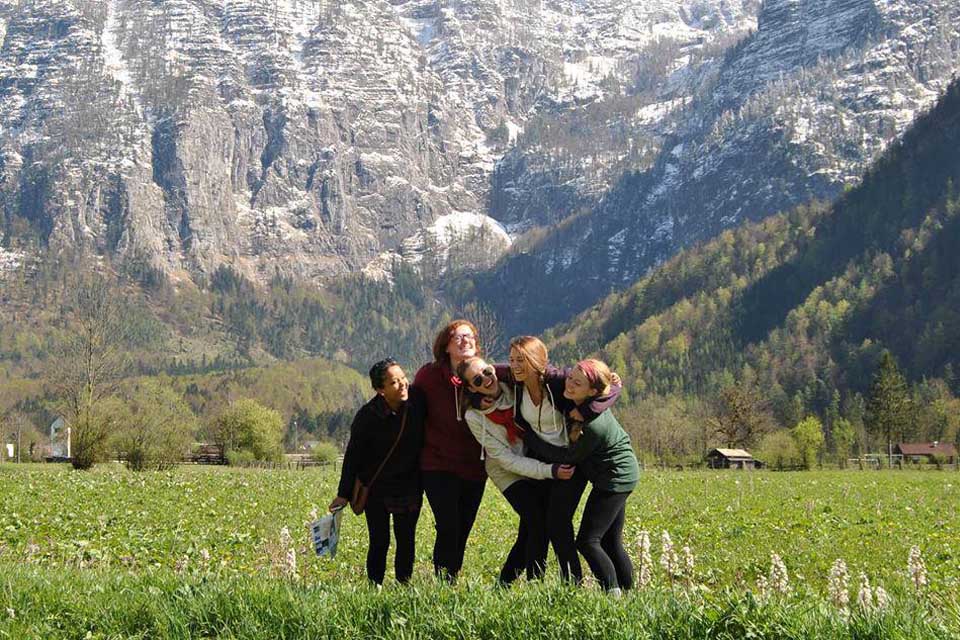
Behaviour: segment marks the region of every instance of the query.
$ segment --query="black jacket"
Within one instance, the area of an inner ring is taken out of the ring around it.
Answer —
[[[370,481],[396,441],[400,431],[403,412],[407,412],[406,424],[400,441],[371,488],[371,495],[392,498],[419,495],[421,491],[419,464],[419,456],[423,445],[424,403],[417,389],[411,388],[408,401],[400,412],[393,412],[380,395],[375,396],[357,412],[351,427],[351,434],[345,453],[337,496],[350,500],[355,479],[359,477],[362,483],[369,485]]]

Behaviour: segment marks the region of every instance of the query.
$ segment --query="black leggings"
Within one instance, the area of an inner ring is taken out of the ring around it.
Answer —
[[[515,482],[504,490],[503,494],[520,518],[517,538],[509,553],[501,572],[499,580],[502,585],[510,584],[525,572],[528,580],[540,579],[544,576],[548,546],[546,527],[546,499],[549,481],[523,479]]]
[[[604,591],[615,588],[630,589],[633,584],[633,569],[631,561],[622,544],[622,536],[625,517],[625,505],[630,492],[616,493],[604,491],[594,487],[591,492],[586,504],[577,538],[577,545]]]
[[[547,496],[546,517],[548,537],[556,555],[562,580],[580,584],[583,576],[574,536],[573,519],[586,485],[587,481],[582,472],[577,471],[570,480],[549,480],[549,492]]]
[[[436,539],[433,551],[433,562],[436,575],[449,581],[454,581],[462,567],[466,544],[481,502],[486,482],[465,480],[451,473],[434,471],[422,471],[422,481],[425,492],[435,519]]]
[[[382,500],[370,495],[364,512],[370,541],[366,562],[368,579],[377,584],[382,584],[385,576],[387,554],[390,544],[390,516],[393,515],[393,528],[397,543],[395,558],[395,571],[397,582],[406,583],[412,575],[415,551],[415,532],[420,513],[419,510],[413,512],[390,514],[386,509]]]

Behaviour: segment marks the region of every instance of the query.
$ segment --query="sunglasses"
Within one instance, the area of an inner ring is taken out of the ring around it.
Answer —
[[[492,378],[496,372],[492,366],[488,366],[470,380],[474,387],[481,387],[485,378]]]

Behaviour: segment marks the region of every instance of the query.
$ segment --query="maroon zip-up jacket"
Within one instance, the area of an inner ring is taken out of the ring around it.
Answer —
[[[424,427],[424,444],[420,459],[421,471],[439,471],[451,473],[465,480],[484,481],[486,476],[480,447],[463,418],[466,408],[461,405],[458,416],[457,405],[458,388],[453,383],[454,376],[448,364],[428,363],[419,369],[415,376],[413,385],[422,391],[426,401],[426,417]]]

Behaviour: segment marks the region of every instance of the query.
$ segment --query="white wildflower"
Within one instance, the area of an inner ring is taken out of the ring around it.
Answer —
[[[837,559],[831,568],[828,578],[828,589],[831,601],[839,610],[846,611],[849,603],[849,575],[846,563],[841,559]]]
[[[777,553],[772,553],[770,569],[768,578],[770,589],[774,592],[785,595],[790,593],[790,587],[787,569],[781,557]]]
[[[913,545],[910,550],[908,560],[908,570],[911,580],[918,591],[922,590],[927,583],[927,575],[924,561],[919,546]]]
[[[272,562],[276,570],[282,575],[289,577],[296,577],[297,573],[297,563],[296,552],[294,548],[294,541],[287,527],[283,527],[280,531],[279,539],[279,543],[272,554]]]
[[[651,553],[651,545],[648,531],[644,530],[640,532],[638,540],[639,561],[638,576],[638,583],[640,587],[646,587],[652,582],[652,571],[653,563]]]
[[[672,540],[668,532],[664,530],[661,537],[662,547],[662,552],[660,560],[660,564],[671,579],[679,575],[680,569],[680,564],[678,556],[674,548]]]
[[[757,577],[757,600],[761,603],[766,603],[769,599],[771,594],[768,580],[763,574]]]
[[[689,546],[684,546],[681,551],[681,555],[683,559],[683,572],[686,579],[692,583],[694,577],[695,567],[695,561],[693,553]]]
[[[864,612],[870,612],[873,608],[873,593],[866,573],[860,572],[860,584],[857,599],[858,607]]]
[[[886,591],[882,586],[879,585],[874,588],[874,593],[875,607],[879,612],[888,608],[890,601],[889,596]]]
[[[297,577],[297,564],[296,551],[292,548],[288,548],[286,552],[285,561],[283,567],[284,574],[288,577]]]
[[[186,556],[180,556],[175,563],[174,569],[175,573],[179,575],[184,573],[189,565],[189,558]]]
[[[7,614],[10,619],[15,619],[16,617],[15,610],[12,608],[7,608],[6,610]]]

